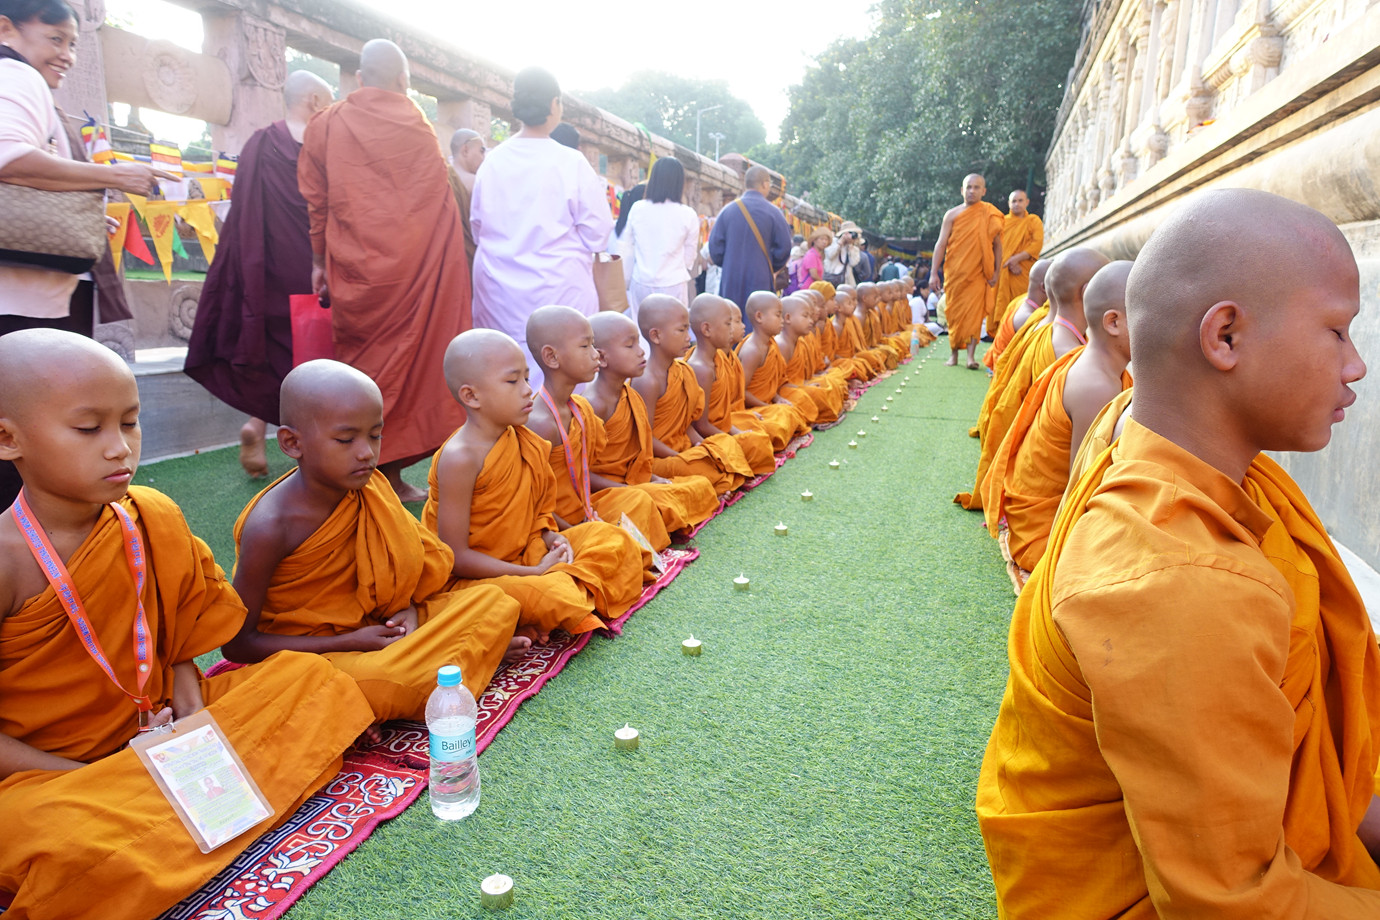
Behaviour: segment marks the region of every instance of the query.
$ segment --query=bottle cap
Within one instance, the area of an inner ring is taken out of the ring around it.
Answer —
[[[462,676],[461,667],[454,665],[447,665],[439,668],[437,679],[438,686],[445,687],[454,687],[459,685],[462,681]]]

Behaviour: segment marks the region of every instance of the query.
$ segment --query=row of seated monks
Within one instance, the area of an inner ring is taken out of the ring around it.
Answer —
[[[1380,802],[1380,652],[1367,610],[1322,523],[1298,487],[1266,451],[1317,451],[1327,444],[1366,370],[1349,331],[1360,307],[1358,266],[1344,235],[1323,215],[1301,204],[1258,191],[1227,189],[1196,193],[1160,223],[1132,264],[1077,247],[1034,266],[1029,297],[1012,302],[992,349],[994,374],[974,433],[982,439],[975,487],[955,501],[986,516],[1018,591],[1008,639],[1009,676],[976,787],[978,817],[1002,918],[1371,918],[1380,916]]]
[[[844,411],[851,381],[866,382],[906,357],[912,331],[903,284],[834,289],[826,283],[783,300],[766,291],[751,296],[754,331],[744,339],[741,309],[718,296],[699,296],[690,307],[663,295],[642,302],[638,324],[618,313],[587,317],[563,305],[537,308],[527,324],[527,350],[545,372],[542,390],[532,393],[524,349],[502,332],[477,328],[456,336],[444,353],[444,376],[467,419],[433,456],[421,522],[406,509],[378,467],[384,400],[370,377],[342,363],[312,360],[290,371],[281,387],[279,446],[297,465],[258,494],[235,521],[236,565],[229,581],[172,500],[150,488],[129,485],[139,462],[139,394],[130,369],[112,352],[86,338],[48,329],[18,332],[0,339],[0,456],[13,461],[25,482],[19,501],[0,515],[0,811],[9,829],[0,856],[0,902],[14,918],[151,917],[192,892],[337,774],[345,750],[387,719],[421,719],[440,664],[460,664],[467,687],[479,696],[503,660],[561,633],[586,633],[627,611],[653,577],[653,554],[718,511],[723,496],[771,470],[791,440]],[[128,743],[145,727],[156,728],[208,708],[272,806],[273,815],[229,844],[202,854]],[[205,678],[194,658],[219,648],[236,667]]]

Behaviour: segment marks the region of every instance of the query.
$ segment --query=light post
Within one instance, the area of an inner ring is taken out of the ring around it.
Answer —
[[[723,103],[703,108],[697,110],[696,117],[696,146],[695,151],[697,155],[700,154],[701,124],[701,117],[703,113],[723,107]]]
[[[715,161],[718,161],[720,154],[720,142],[727,136],[723,133],[719,132],[710,132],[709,137],[715,141]]]

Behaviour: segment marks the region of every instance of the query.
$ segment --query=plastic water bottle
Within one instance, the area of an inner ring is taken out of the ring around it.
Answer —
[[[917,327],[912,330],[910,350],[911,355],[913,356],[917,355],[920,349],[920,341]]]
[[[477,709],[473,696],[463,684],[461,670],[458,666],[449,665],[439,668],[436,688],[429,697],[426,709],[426,718],[430,739],[430,770],[429,793],[432,811],[439,818],[447,820],[462,820],[478,807],[481,792],[475,740]]]

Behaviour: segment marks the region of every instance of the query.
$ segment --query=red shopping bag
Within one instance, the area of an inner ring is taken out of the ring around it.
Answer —
[[[332,334],[332,313],[330,307],[323,307],[317,294],[290,295],[290,308],[294,367],[311,360],[334,357]]]

